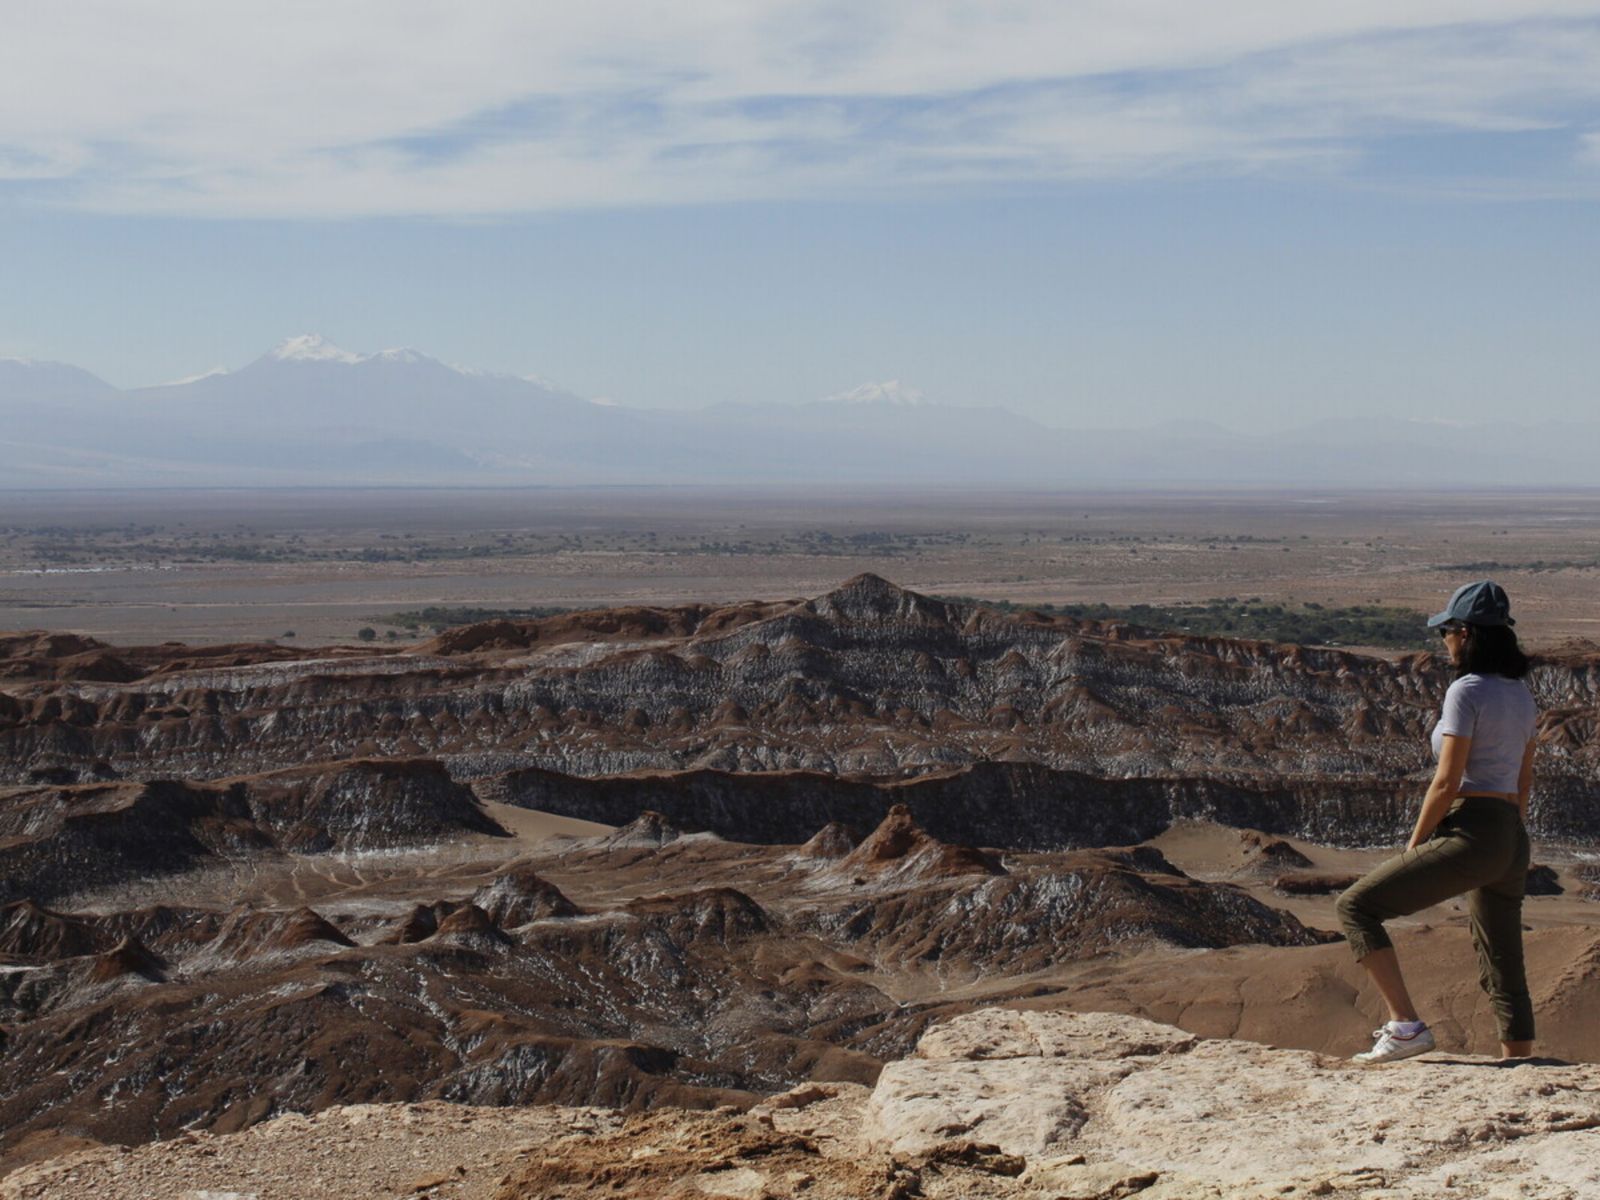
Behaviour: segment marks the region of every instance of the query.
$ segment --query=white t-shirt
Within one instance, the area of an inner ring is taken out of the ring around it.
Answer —
[[[1440,755],[1444,734],[1472,739],[1461,783],[1461,792],[1517,792],[1521,765],[1527,743],[1535,736],[1537,713],[1533,699],[1524,681],[1497,675],[1468,674],[1453,682],[1447,690],[1440,719],[1431,733],[1431,742],[1435,759]]]

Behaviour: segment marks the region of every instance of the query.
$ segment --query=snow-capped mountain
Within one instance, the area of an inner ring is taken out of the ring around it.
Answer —
[[[865,383],[854,388],[826,397],[814,403],[835,404],[879,404],[903,407],[914,407],[928,404],[925,395],[921,390],[896,380]]]
[[[268,360],[283,363],[337,363],[345,365],[359,365],[371,362],[410,364],[439,362],[429,356],[409,348],[392,348],[369,354],[350,352],[335,345],[320,334],[310,333],[288,338],[278,344],[258,361]],[[451,367],[459,373],[471,375],[483,373],[463,368]]]
[[[25,486],[736,483],[1071,486],[1295,484],[1377,486],[1450,486],[1465,478],[1529,485],[1592,484],[1600,426],[1488,427],[1391,420],[1333,422],[1274,435],[1246,435],[1194,420],[1134,430],[1063,430],[1000,408],[929,403],[918,389],[898,381],[872,382],[810,403],[722,403],[693,411],[648,410],[580,397],[544,381],[453,366],[411,348],[353,353],[313,333],[289,338],[250,363],[156,387],[122,391],[73,366],[0,359],[0,488]]]
[[[148,417],[220,438],[247,434],[256,445],[290,444],[308,437],[342,442],[399,438],[450,447],[450,457],[501,452],[507,445],[547,435],[551,424],[583,423],[595,409],[577,396],[510,376],[463,370],[409,348],[365,353],[350,352],[313,333],[288,339],[238,370],[130,393],[130,402]]]
[[[279,362],[337,362],[353,365],[363,361],[366,356],[354,354],[335,346],[319,334],[312,333],[288,338],[278,344],[264,357]]]

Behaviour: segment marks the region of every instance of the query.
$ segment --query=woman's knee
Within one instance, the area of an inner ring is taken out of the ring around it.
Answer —
[[[1392,944],[1383,927],[1381,917],[1365,903],[1363,890],[1358,883],[1341,894],[1335,906],[1345,938],[1356,958],[1360,960],[1377,950],[1385,948]]]
[[[1354,926],[1361,926],[1376,920],[1375,914],[1371,913],[1362,903],[1363,893],[1359,883],[1352,885],[1341,893],[1335,905],[1336,913],[1343,927],[1348,929]]]

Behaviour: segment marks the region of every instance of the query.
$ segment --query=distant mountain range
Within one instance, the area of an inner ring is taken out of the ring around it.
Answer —
[[[452,485],[729,483],[998,484],[1047,487],[1200,485],[1503,486],[1592,485],[1600,455],[1600,423],[1476,425],[1398,420],[1332,420],[1284,433],[1249,436],[1197,421],[1141,429],[1079,431],[1050,427],[1003,408],[936,405],[899,382],[868,384],[827,399],[803,404],[720,404],[693,411],[648,410],[586,400],[541,381],[451,366],[410,349],[356,355],[308,334],[288,340],[239,370],[211,372],[162,386],[122,391],[68,364],[0,359],[0,487]]]

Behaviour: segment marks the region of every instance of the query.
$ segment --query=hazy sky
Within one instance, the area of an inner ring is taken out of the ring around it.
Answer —
[[[71,361],[126,387],[244,363],[286,335],[315,330],[356,351],[408,344],[454,362],[547,378],[578,393],[644,406],[811,399],[894,378],[942,403],[999,403],[1061,425],[1128,425],[1180,418],[1283,425],[1329,416],[1590,417],[1600,367],[1600,3],[1445,0],[1315,3],[1166,0],[922,0],[495,3],[12,0],[0,16],[0,354]]]

